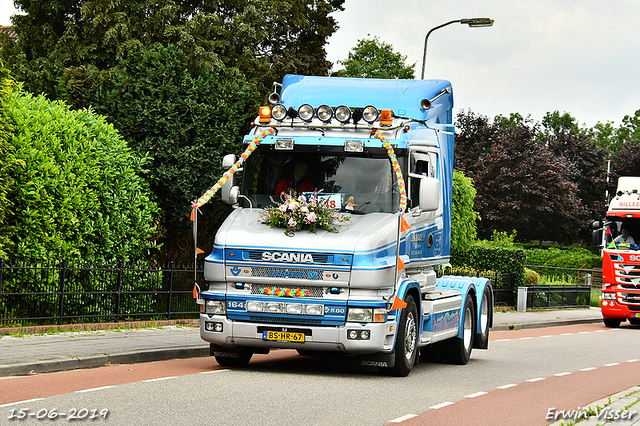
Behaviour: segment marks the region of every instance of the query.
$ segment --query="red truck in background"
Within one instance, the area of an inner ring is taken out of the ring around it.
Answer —
[[[601,297],[601,307],[604,324],[608,327],[618,327],[622,322],[627,320],[632,324],[640,324],[640,247],[637,242],[640,237],[640,177],[620,177],[618,181],[618,187],[615,195],[611,201],[604,222],[594,222],[594,243],[602,247],[603,269],[603,281]]]

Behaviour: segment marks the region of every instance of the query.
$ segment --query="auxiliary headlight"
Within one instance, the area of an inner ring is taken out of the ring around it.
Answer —
[[[312,106],[308,104],[302,104],[298,109],[298,115],[300,119],[306,122],[310,122],[312,119],[314,114],[314,110]]]
[[[335,116],[338,121],[343,124],[344,124],[348,123],[351,118],[352,113],[349,107],[342,105],[338,107],[337,107],[335,111]]]
[[[205,303],[205,313],[208,314],[225,314],[226,310],[225,309],[225,302],[223,301],[211,300],[206,300]]]
[[[373,309],[367,308],[349,308],[347,316],[347,321],[352,322],[373,322]]]
[[[364,146],[364,141],[360,140],[347,140],[345,141],[344,150],[347,152],[363,152]]]
[[[363,118],[367,123],[371,124],[377,120],[379,114],[377,109],[373,106],[370,105],[365,107],[362,114],[363,114]]]
[[[316,115],[317,113],[318,120],[319,118],[322,122],[326,123],[330,122],[333,116],[333,112],[332,108],[327,105],[321,105],[317,110]]]
[[[286,118],[287,114],[287,110],[285,106],[281,104],[277,104],[272,107],[271,111],[271,115],[275,120],[280,121],[284,120]]]

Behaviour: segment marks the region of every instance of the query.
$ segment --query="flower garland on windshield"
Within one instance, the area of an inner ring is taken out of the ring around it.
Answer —
[[[293,236],[295,231],[306,230],[316,233],[317,229],[322,229],[334,233],[339,233],[339,224],[350,221],[350,218],[339,213],[333,209],[328,207],[326,202],[320,198],[316,191],[309,197],[309,201],[303,194],[297,197],[284,194],[282,203],[277,203],[272,199],[276,206],[267,207],[263,209],[259,221],[272,227],[285,228],[285,234],[289,236]]]

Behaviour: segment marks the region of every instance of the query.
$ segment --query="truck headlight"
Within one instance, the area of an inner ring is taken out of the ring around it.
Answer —
[[[308,304],[304,306],[305,308],[305,314],[310,315],[314,315],[319,316],[324,315],[324,305],[312,304]]]
[[[349,308],[347,316],[347,321],[352,322],[373,322],[373,309],[369,308]]]
[[[208,314],[225,314],[226,311],[225,306],[225,302],[223,301],[211,300],[206,300],[205,303],[205,313]]]

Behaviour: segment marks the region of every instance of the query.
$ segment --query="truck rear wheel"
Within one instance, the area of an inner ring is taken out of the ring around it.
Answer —
[[[479,320],[480,322],[480,334],[476,334],[474,338],[474,347],[481,349],[488,349],[489,331],[489,325],[491,322],[491,318],[493,310],[491,294],[491,290],[487,284],[484,289],[481,301]]]
[[[453,364],[466,365],[470,357],[473,346],[474,336],[476,328],[475,319],[475,309],[473,301],[470,295],[467,295],[464,309],[463,330],[463,334],[462,338],[452,338],[442,342],[446,350],[445,356],[448,362]]]
[[[415,302],[412,296],[408,295],[406,301],[407,307],[401,310],[395,347],[395,366],[388,371],[392,376],[403,377],[407,376],[415,364],[418,353],[418,315]]]
[[[613,328],[617,328],[620,326],[621,322],[621,320],[620,319],[610,318],[604,318],[603,320],[606,327]]]

